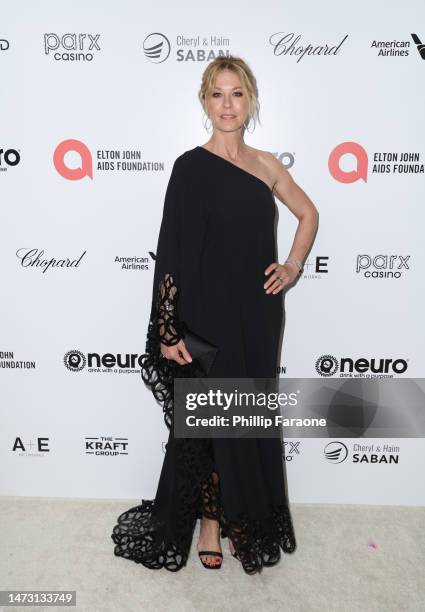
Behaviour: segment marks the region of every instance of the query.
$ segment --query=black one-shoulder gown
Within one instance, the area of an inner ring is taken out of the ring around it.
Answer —
[[[274,226],[276,204],[269,186],[258,177],[200,146],[183,153],[175,160],[167,188],[157,246],[151,312],[142,364],[142,378],[163,408],[165,422],[170,431],[155,499],[142,501],[119,516],[111,537],[115,544],[114,553],[153,569],[179,570],[186,564],[197,519],[204,515],[219,520],[222,537],[230,536],[246,573],[254,573],[279,561],[282,552],[292,553],[297,547],[285,489],[282,442],[279,438],[234,438],[182,439],[173,437],[173,378],[193,375],[190,364],[182,366],[161,356],[160,341],[172,346],[185,336],[183,324],[218,347],[218,354],[209,373],[209,377],[275,377],[277,372],[278,346],[283,316],[282,293],[266,294],[263,286],[267,278],[264,273],[268,265],[277,260]]]

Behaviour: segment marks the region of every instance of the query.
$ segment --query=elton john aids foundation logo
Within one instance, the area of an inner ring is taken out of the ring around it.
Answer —
[[[53,159],[54,165],[58,173],[64,178],[71,180],[80,180],[87,176],[91,179],[93,179],[92,157],[89,148],[81,141],[73,139],[69,139],[61,142],[56,148],[54,152]],[[70,167],[65,159],[66,155],[70,153],[78,156],[77,167]]]
[[[332,177],[340,183],[349,184],[362,180],[366,183],[368,180],[368,175],[386,175],[391,174],[400,175],[425,174],[425,165],[421,159],[422,151],[373,151],[370,156],[371,160],[370,166],[367,152],[359,143],[351,141],[346,141],[336,146],[331,152],[328,159],[328,168]],[[350,155],[354,160],[350,160]]]
[[[367,153],[362,146],[355,142],[348,141],[341,144],[334,148],[329,157],[328,162],[328,166],[331,176],[341,183],[352,183],[361,179],[367,183],[368,161]],[[356,163],[355,169],[351,170],[343,170],[341,167],[341,158],[348,154],[354,156]]]

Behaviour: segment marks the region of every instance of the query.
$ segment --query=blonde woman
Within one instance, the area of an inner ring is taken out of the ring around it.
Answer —
[[[155,500],[147,500],[121,514],[112,533],[116,554],[154,569],[163,567],[175,572],[186,565],[197,519],[201,521],[197,550],[204,568],[220,569],[223,558],[220,537],[228,537],[230,551],[249,575],[278,562],[282,552],[292,553],[297,546],[285,490],[281,439],[233,438],[181,439],[173,435],[173,376],[191,375],[192,359],[184,340],[184,325],[219,348],[208,376],[216,378],[276,377],[278,345],[283,316],[282,289],[297,278],[316,231],[318,215],[315,206],[273,154],[247,145],[243,140],[246,127],[257,119],[259,106],[256,79],[246,62],[236,57],[218,57],[207,66],[202,77],[199,99],[213,130],[209,141],[186,151],[175,160],[166,192],[157,248],[152,298],[152,306],[142,370],[143,379],[163,407],[166,425],[171,428]],[[283,263],[277,262],[274,224],[276,203],[274,197],[282,201],[299,220],[290,253]]]

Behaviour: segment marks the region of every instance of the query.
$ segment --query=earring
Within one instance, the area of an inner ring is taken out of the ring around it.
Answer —
[[[204,111],[204,115],[206,116],[206,121],[203,121],[204,128],[205,128],[208,133],[210,132],[210,128],[212,125],[212,123],[210,123],[210,126],[207,126],[208,119],[211,122],[209,115],[207,115]]]
[[[255,129],[255,122],[253,122],[253,129],[251,130],[250,131],[248,127],[251,121],[252,117],[250,114],[248,124],[244,123],[244,127],[247,131],[249,133],[253,133],[253,132]]]

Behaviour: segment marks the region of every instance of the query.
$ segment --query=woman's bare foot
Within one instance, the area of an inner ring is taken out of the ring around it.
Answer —
[[[231,554],[234,555],[235,551],[234,545],[233,544],[230,538],[228,538],[229,544],[229,549]]]
[[[221,548],[219,534],[219,526],[218,521],[202,517],[200,529],[200,534],[197,546],[197,551],[205,550],[221,552]],[[201,555],[201,559],[207,564],[213,566],[221,564],[222,558],[218,556],[208,555]]]

